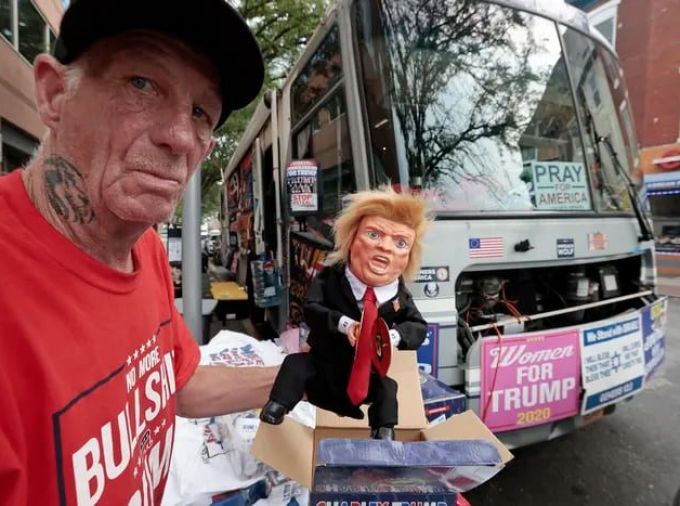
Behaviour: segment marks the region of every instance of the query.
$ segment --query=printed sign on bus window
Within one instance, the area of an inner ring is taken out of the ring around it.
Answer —
[[[543,210],[553,210],[566,211],[570,210],[581,211],[591,210],[591,204],[588,183],[587,172],[583,164],[576,162],[545,162],[535,161],[530,164],[532,168],[535,203],[536,209]]]
[[[645,359],[644,355],[640,312],[618,317],[608,321],[586,326],[581,329],[582,376],[585,393],[582,406],[582,414],[590,413],[608,405],[613,404],[633,395],[644,387],[645,373]]]
[[[298,160],[290,162],[287,169],[287,185],[290,198],[291,213],[296,214],[313,213],[318,211],[319,207],[318,180],[318,165],[316,161],[312,160]]]
[[[494,431],[507,431],[542,424],[576,415],[579,410],[580,376],[579,334],[577,329],[564,331],[508,336],[503,336],[502,340],[492,337],[483,339],[481,343],[481,354],[482,368],[480,410],[484,423]]]

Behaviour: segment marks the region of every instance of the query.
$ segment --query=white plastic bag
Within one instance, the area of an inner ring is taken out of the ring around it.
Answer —
[[[257,503],[261,506],[278,506],[287,505],[293,497],[300,506],[306,506],[306,490],[271,469],[251,456],[250,448],[259,424],[259,414],[256,410],[208,419],[188,419],[177,417],[173,455],[165,494],[162,506],[200,506],[212,504],[211,497],[222,492],[246,488],[266,476],[272,485],[270,497]],[[238,367],[279,365],[286,355],[281,348],[269,341],[258,341],[245,334],[229,331],[221,331],[208,344],[201,347],[201,365]],[[313,426],[314,410],[306,403],[300,403],[292,414],[303,423]]]

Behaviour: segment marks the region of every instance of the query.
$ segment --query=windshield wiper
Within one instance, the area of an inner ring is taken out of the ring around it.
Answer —
[[[608,136],[602,136],[598,133],[593,119],[581,90],[579,89],[581,102],[586,118],[586,128],[592,140],[595,150],[596,161],[601,169],[603,165],[600,144],[605,145],[613,164],[616,175],[622,177],[626,184],[626,189],[634,211],[635,215],[640,227],[640,236],[638,239],[640,242],[654,239],[652,228],[642,209],[642,207],[637,197],[637,191],[633,182],[630,176],[619,160],[618,154],[612,144]]]
[[[616,173],[626,181],[627,188],[635,213],[640,225],[641,231],[640,239],[643,241],[654,240],[652,228],[642,209],[642,206],[637,197],[637,191],[633,182],[626,169],[623,167],[618,158],[618,154],[612,144],[608,136],[606,137],[598,137],[598,141],[606,146],[609,152],[610,158],[612,159]]]

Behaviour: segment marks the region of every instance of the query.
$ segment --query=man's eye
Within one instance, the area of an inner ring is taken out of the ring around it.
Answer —
[[[193,117],[197,119],[208,119],[208,116],[204,109],[198,106],[194,106],[192,112]]]
[[[397,240],[395,243],[397,248],[400,249],[407,249],[409,248],[409,244],[406,240],[402,239],[397,239]]]
[[[374,231],[370,230],[366,232],[367,237],[372,240],[376,240],[380,238],[380,234],[376,231]]]
[[[130,79],[130,81],[131,85],[137,89],[141,90],[145,90],[151,86],[151,84],[150,80],[140,76],[135,76]]]

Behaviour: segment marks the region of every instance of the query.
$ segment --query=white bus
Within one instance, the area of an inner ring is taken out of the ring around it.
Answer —
[[[306,289],[332,245],[331,228],[343,194],[384,185],[426,195],[437,217],[428,234],[421,273],[409,287],[431,329],[418,357],[424,369],[465,394],[467,402],[510,447],[555,438],[615,410],[616,404],[639,393],[664,355],[665,301],[656,298],[653,239],[629,177],[638,162],[629,101],[617,56],[581,12],[565,4],[535,0],[338,0],[331,8],[281,88],[268,93],[258,107],[226,171],[222,210],[224,263],[249,290],[255,324],[269,324],[277,333],[301,323],[300,305]],[[250,272],[251,259],[269,259],[267,272]],[[271,281],[281,273],[282,290]]]

